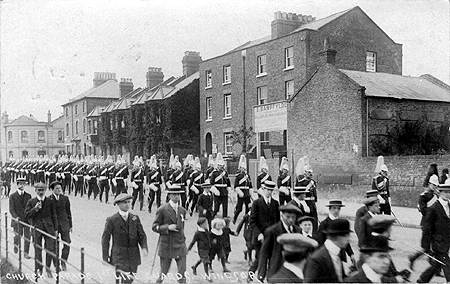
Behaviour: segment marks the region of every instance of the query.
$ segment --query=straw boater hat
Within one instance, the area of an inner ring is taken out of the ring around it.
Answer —
[[[267,164],[266,159],[262,156],[260,157],[259,168],[259,172],[260,172],[264,169],[269,170],[269,168]]]
[[[282,159],[280,165],[280,171],[284,170],[289,171],[289,167],[288,160],[286,157],[282,157]]]
[[[167,194],[178,194],[185,193],[184,189],[183,191],[180,185],[176,184],[172,184],[169,188],[168,186],[166,190],[167,192]]]
[[[324,206],[329,207],[336,206],[341,207],[345,207],[345,206],[342,202],[341,200],[330,200],[327,205]]]
[[[372,196],[374,197],[369,197],[365,199],[364,199],[362,203],[367,206],[368,205],[376,201],[378,201],[378,197],[376,196]]]
[[[269,190],[273,190],[271,191],[275,190],[276,186],[276,183],[272,181],[267,180],[262,184],[262,188],[268,189]]]
[[[239,168],[247,169],[246,159],[245,155],[241,155],[240,158],[239,162],[238,167]]]

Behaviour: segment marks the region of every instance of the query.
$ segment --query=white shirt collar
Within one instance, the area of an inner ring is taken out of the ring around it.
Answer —
[[[268,197],[263,196],[264,199],[266,204],[270,204],[271,198],[272,197],[266,198]]]
[[[380,275],[377,273],[365,263],[362,265],[362,269],[366,276],[371,282],[376,283],[381,283],[381,275]]]
[[[299,279],[303,280],[304,279],[304,275],[302,269],[299,267],[298,267],[291,263],[285,261],[283,264],[284,267],[289,270],[296,275]]]
[[[22,190],[18,189],[17,191],[20,196],[23,195],[24,191],[25,190]]]
[[[211,194],[211,192],[208,192],[208,193],[205,191],[203,191],[203,194],[207,196],[210,196]]]
[[[376,215],[370,211],[368,211],[368,214],[372,217],[374,217]]]
[[[223,234],[223,230],[218,230],[214,228],[212,228],[211,231],[211,233],[214,233],[216,235],[222,235]]]
[[[311,237],[312,239],[312,233],[309,234],[303,231],[302,230],[302,235],[306,237]]]
[[[334,217],[334,216],[330,214],[328,215],[331,220],[334,220],[338,218],[339,217]]]
[[[118,212],[121,216],[122,218],[127,219],[129,214],[129,213],[130,212],[126,211],[127,212],[120,210]]]
[[[39,196],[35,197],[40,201],[44,201],[45,199],[45,194],[41,199]]]
[[[328,239],[327,239],[324,244],[326,248],[332,256],[339,256],[341,250],[335,243]]]
[[[205,229],[197,225],[197,230],[201,232],[205,232]]]
[[[56,200],[59,200],[60,196],[57,196],[57,195],[53,193],[54,196]]]
[[[175,211],[176,213],[178,208],[178,203],[176,203],[171,200],[169,200],[169,204]]]
[[[281,221],[284,228],[285,228],[286,232],[290,233],[294,233],[289,229],[289,226],[284,222],[283,218],[280,218],[280,222]]]

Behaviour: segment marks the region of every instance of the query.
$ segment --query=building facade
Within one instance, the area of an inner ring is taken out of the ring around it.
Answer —
[[[326,18],[317,20],[311,16],[277,12],[271,26],[272,32],[270,36],[244,44],[225,54],[203,61],[200,66],[200,116],[201,150],[209,153],[218,151],[236,157],[242,150],[233,143],[232,132],[247,128],[254,127],[253,106],[286,100],[293,96],[321,65],[321,58],[320,54],[323,50],[323,42],[327,40],[333,43],[333,48],[340,54],[335,63],[338,68],[368,72],[382,72],[394,74],[402,74],[402,46],[394,41],[369,18],[358,6],[332,15]],[[268,153],[286,155],[288,133],[284,129],[255,134],[248,143],[254,146],[259,140],[261,154]],[[256,147],[250,147],[253,156],[257,156]]]
[[[63,115],[56,119],[52,120],[50,112],[47,113],[48,119],[47,121],[39,121],[31,115],[27,116],[23,115],[13,120],[9,120],[8,116],[5,112],[2,116],[2,146],[1,144],[2,157],[6,157],[5,161],[12,158],[19,159],[27,157],[47,156],[52,157],[60,154],[64,154],[64,138]]]

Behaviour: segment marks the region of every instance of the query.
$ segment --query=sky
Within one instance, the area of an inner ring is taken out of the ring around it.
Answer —
[[[312,15],[318,19],[359,5],[395,42],[403,44],[403,75],[417,76],[428,73],[450,84],[450,35],[449,0],[229,0],[225,1],[205,0],[41,0],[2,0],[0,14],[0,72],[1,111],[7,111],[10,118],[31,114],[41,120],[46,120],[49,109],[54,119],[62,113],[61,105],[71,98],[92,87],[93,72],[115,72],[118,78],[132,78],[135,87],[145,86],[145,73],[149,66],[162,67],[165,77],[182,75],[182,58],[186,50],[199,51],[204,60],[224,53],[250,40],[270,35],[270,24],[276,11],[292,12],[305,15]]]

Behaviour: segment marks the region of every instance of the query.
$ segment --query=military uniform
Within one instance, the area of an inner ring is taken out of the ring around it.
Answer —
[[[149,185],[148,205],[148,209],[150,213],[151,212],[151,208],[156,199],[156,205],[158,209],[161,205],[161,191],[162,177],[161,170],[157,167],[153,167],[155,168],[150,168],[150,169],[147,174],[147,181]]]
[[[306,191],[305,198],[306,203],[310,209],[310,213],[308,215],[314,218],[316,222],[313,222],[313,228],[314,232],[316,232],[318,228],[318,216],[316,203],[317,201],[317,195],[316,184],[315,180],[314,180],[303,175],[299,175],[296,179],[295,183],[295,187],[306,187]]]
[[[233,223],[237,223],[236,222],[239,215],[242,210],[242,207],[245,206],[245,214],[247,214],[249,210],[249,206],[251,202],[251,194],[250,190],[253,186],[249,175],[246,172],[242,171],[236,176],[234,187],[238,194],[238,198],[234,213]]]
[[[381,214],[385,214],[390,215],[391,213],[390,197],[389,186],[389,178],[384,176],[381,173],[374,177],[373,176],[372,185],[372,189],[378,190],[380,197],[381,197],[380,202],[380,210]]]
[[[212,186],[216,188],[216,193],[212,190],[214,194],[214,211],[213,215],[215,216],[218,212],[221,205],[222,205],[222,210],[223,212],[222,217],[228,217],[228,189],[231,185],[227,172],[223,169],[217,169],[211,173],[210,178],[210,182]]]
[[[277,186],[279,189],[279,201],[280,205],[284,205],[290,202],[291,200],[290,192],[291,184],[291,178],[289,174],[284,172],[279,175],[279,176],[277,180]]]
[[[133,190],[133,192],[132,197],[133,195],[132,207],[134,210],[134,206],[137,199],[139,197],[140,206],[140,210],[142,210],[144,201],[143,197],[144,193],[143,191],[144,175],[144,170],[141,166],[137,166],[139,167],[134,168],[131,173],[130,178],[132,184]]]
[[[110,167],[115,167],[112,165],[104,164],[99,170],[98,182],[99,186],[99,198],[100,202],[102,202],[103,196],[104,193],[105,195],[105,203],[108,203],[109,193],[110,188],[109,183],[109,179]]]
[[[186,209],[191,212],[190,213],[191,217],[197,204],[199,196],[203,191],[202,189],[202,185],[204,182],[204,174],[199,170],[195,170],[189,175],[188,184],[189,196],[189,200],[188,204],[191,203],[191,206],[190,211],[188,207],[187,205]]]
[[[92,193],[94,196],[94,200],[96,199],[99,191],[97,182],[98,168],[96,165],[92,165],[89,169],[86,174],[88,187],[88,191],[87,196],[88,194],[88,199],[90,199]]]
[[[116,185],[116,196],[117,196],[121,193],[127,193],[127,189],[125,184],[125,180],[128,176],[129,172],[128,171],[128,166],[126,165],[122,165],[118,167],[115,172],[114,178]]]

